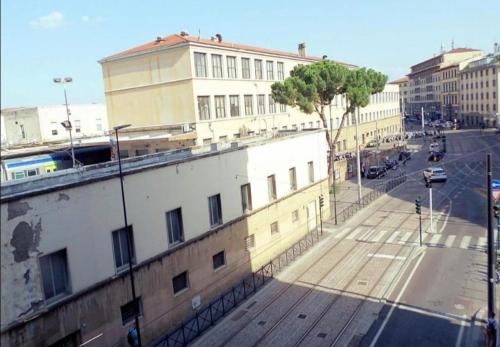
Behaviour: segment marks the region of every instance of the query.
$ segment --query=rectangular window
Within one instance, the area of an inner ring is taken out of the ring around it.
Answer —
[[[276,222],[274,222],[270,225],[271,229],[271,236],[273,236],[279,234],[279,228],[277,220]]]
[[[132,300],[130,301],[126,304],[121,306],[120,308],[122,320],[122,324],[125,325],[130,322],[134,320],[136,315],[141,316],[142,314],[142,302],[141,297],[139,297],[135,299],[137,300]]]
[[[51,134],[55,136],[56,135],[58,135],[57,124],[57,122],[51,122]]]
[[[298,210],[294,210],[293,212],[292,210],[292,222],[297,222],[299,219],[299,215]]]
[[[45,299],[49,299],[61,295],[69,293],[69,285],[67,265],[67,258],[66,249],[64,249],[41,257],[39,259],[42,278],[42,281]]]
[[[80,133],[81,131],[81,124],[80,120],[76,120],[74,121],[75,123],[75,133]]]
[[[280,104],[280,111],[282,112],[286,112],[287,106],[286,104]]]
[[[221,251],[213,256],[213,268],[214,270],[218,270],[220,268],[225,266],[225,251]]]
[[[137,156],[141,156],[146,155],[150,152],[149,151],[148,149],[139,149],[135,150],[135,152],[136,157]]]
[[[237,74],[236,57],[228,56],[227,59],[227,72],[228,78],[237,78]]]
[[[188,272],[186,271],[172,278],[173,291],[174,295],[180,294],[182,292],[188,289],[189,287]]]
[[[284,63],[282,62],[278,62],[277,65],[278,80],[284,80]]]
[[[273,61],[266,61],[267,81],[268,80],[274,80],[274,74]]]
[[[206,64],[206,54],[204,53],[199,53],[195,52],[194,54],[195,66],[196,77],[207,77]]]
[[[255,72],[255,79],[261,80],[263,79],[262,64],[262,60],[256,60],[258,59],[254,60]]]
[[[249,251],[254,248],[255,248],[255,235],[253,234],[250,235],[244,238],[245,247],[245,251]]]
[[[220,55],[212,54],[212,63],[213,77],[216,78],[222,78],[223,76],[222,60],[222,56]]]
[[[271,202],[277,198],[276,189],[275,175],[271,175],[267,177],[268,189],[268,194],[269,202]]]
[[[274,100],[271,94],[270,93],[268,97],[269,103],[269,113],[276,113],[276,105]]]
[[[217,194],[212,196],[208,198],[209,202],[209,206],[210,222],[211,227],[215,227],[222,224],[222,216],[221,203],[220,194]]]
[[[308,173],[309,183],[313,183],[314,181],[314,170],[313,161],[309,161],[311,162],[308,162]]]
[[[243,213],[245,213],[252,210],[252,204],[251,187],[249,182],[248,184],[242,185],[241,188],[241,200]]]
[[[119,271],[126,269],[129,265],[130,259],[132,259],[132,264],[135,264],[135,254],[133,236],[133,230],[131,225],[126,230],[123,228],[116,230],[112,232],[113,248],[116,269]],[[131,244],[131,256],[130,258],[128,246],[129,237]]]
[[[202,120],[209,120],[210,118],[210,100],[209,96],[198,96],[197,99],[198,99],[198,103],[199,119]]]
[[[236,117],[240,115],[240,111],[239,96],[237,95],[232,95],[229,97],[230,107],[230,113],[231,117]]]
[[[258,114],[265,114],[265,95],[259,95],[257,96],[258,108]]]
[[[166,215],[167,230],[168,234],[169,245],[174,245],[180,243],[184,241],[183,230],[183,226],[181,208],[177,208],[177,209],[167,212]]]
[[[244,97],[245,111],[245,115],[252,115],[253,113],[253,96],[251,95],[245,95]]]
[[[242,69],[242,78],[245,79],[250,79],[250,59],[248,58],[243,58],[241,59]]]
[[[129,151],[127,150],[120,150],[119,153],[121,159],[128,158],[129,156]]]
[[[225,96],[215,96],[215,102],[216,118],[224,118],[226,117],[225,108]]]
[[[296,170],[296,168],[294,167],[289,169],[289,170],[290,190],[293,191],[297,190]]]

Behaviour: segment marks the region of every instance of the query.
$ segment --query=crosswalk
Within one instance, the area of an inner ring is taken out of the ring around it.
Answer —
[[[362,226],[355,228],[346,227],[340,230],[328,229],[332,233],[334,238],[365,242],[407,245],[418,245],[420,241],[420,234],[416,231],[405,231],[385,229],[378,230],[374,227]],[[480,250],[486,250],[487,242],[487,237],[474,237],[467,235],[462,236],[456,235],[449,235],[429,233],[422,233],[422,242],[430,247],[453,248]]]

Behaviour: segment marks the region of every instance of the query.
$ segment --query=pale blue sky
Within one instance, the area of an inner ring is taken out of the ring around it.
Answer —
[[[448,50],[453,39],[456,47],[471,47],[491,51],[495,40],[500,42],[500,0],[467,1],[463,0],[405,1],[380,0],[264,1],[257,0],[247,1],[164,1],[67,1],[2,0],[1,5],[1,107],[55,104],[63,102],[62,90],[51,83],[54,76],[71,76],[75,80],[69,91],[69,101],[75,103],[104,102],[101,68],[97,61],[106,56],[152,40],[157,37],[185,30],[196,35],[199,29],[204,38],[220,32],[225,40],[268,48],[295,52],[299,42],[306,42],[308,54],[320,56],[326,54],[330,58],[377,69],[389,75],[390,79],[398,78],[407,72],[410,66],[439,52],[441,43]]]

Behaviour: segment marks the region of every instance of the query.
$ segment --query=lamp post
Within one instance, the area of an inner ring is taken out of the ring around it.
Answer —
[[[334,143],[330,149],[330,162],[332,174],[333,191],[334,203],[334,217],[335,225],[337,225],[337,215],[336,196],[336,184],[335,186],[336,181],[334,163],[335,161],[333,157],[334,154],[332,150],[335,145]],[[333,140],[333,122],[331,110],[331,102],[329,106],[330,126],[330,138],[332,142]]]
[[[67,77],[63,78],[53,78],[53,82],[57,84],[59,84],[63,86],[65,100],[65,104],[67,116],[67,121],[61,123],[65,129],[69,131],[72,160],[72,165],[74,169],[75,166],[75,159],[73,142],[72,135],[72,126],[70,120],[70,113],[68,105],[66,88],[65,85],[69,83],[72,83],[72,78],[70,77]]]
[[[131,238],[128,233],[128,225],[125,199],[123,179],[123,175],[122,171],[120,150],[119,143],[119,138],[118,134],[119,130],[126,128],[130,126],[130,124],[125,125],[120,125],[113,128],[115,132],[117,149],[117,153],[119,168],[119,174],[120,180],[122,201],[124,220],[124,225],[125,231],[127,235],[127,245],[129,257],[129,275],[131,286],[133,303],[134,307],[134,313],[135,325],[137,333],[138,342],[139,346],[142,346],[138,315],[139,315],[139,307],[136,296],[135,286],[132,263],[132,249]]]

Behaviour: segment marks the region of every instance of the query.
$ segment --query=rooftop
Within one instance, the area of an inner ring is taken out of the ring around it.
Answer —
[[[412,68],[436,58],[440,57],[444,55],[449,54],[463,53],[477,51],[482,51],[478,49],[475,49],[462,47],[460,48],[455,48],[445,52],[443,52],[437,55],[427,59],[412,66],[410,67]]]
[[[401,84],[409,81],[409,77],[407,76],[405,76],[401,78],[393,81],[389,82],[389,84]]]
[[[168,36],[137,46],[113,55],[104,58],[99,62],[103,63],[112,60],[133,56],[137,54],[156,51],[165,48],[173,47],[184,44],[195,43],[218,47],[234,49],[265,54],[275,55],[313,62],[322,60],[322,57],[309,56],[303,57],[298,54],[294,53],[268,49],[242,44],[228,42],[223,40],[202,38],[197,36],[192,36],[185,34],[173,34]],[[348,66],[354,67],[357,65],[336,61],[339,63]]]
[[[118,177],[119,173],[117,160],[104,163],[59,171],[48,174],[18,180],[2,182],[1,187],[1,196],[0,201],[3,203],[37,195],[70,188],[99,181]],[[323,132],[323,128],[303,131],[293,132],[281,132],[275,137],[254,137],[227,144],[214,144],[197,148],[180,149],[157,153],[136,157],[122,159],[122,170],[124,175],[181,163],[250,147],[257,146],[295,137],[316,133]]]

